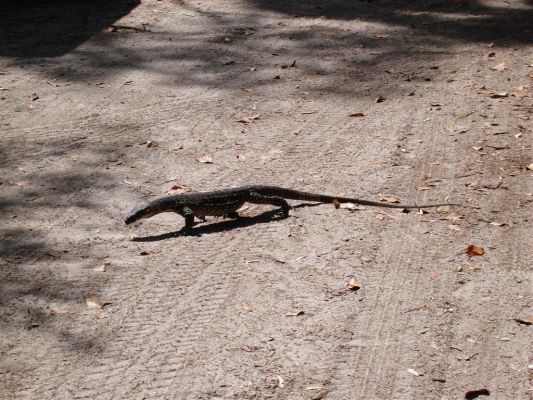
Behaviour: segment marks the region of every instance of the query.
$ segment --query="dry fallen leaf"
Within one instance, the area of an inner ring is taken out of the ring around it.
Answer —
[[[159,143],[158,142],[154,140],[151,140],[147,142],[147,147],[150,148],[154,148],[159,146]]]
[[[242,301],[244,302],[241,302],[241,307],[244,311],[249,312],[253,311],[252,310],[252,309],[251,305],[246,302]]]
[[[364,113],[360,112],[355,112],[348,115],[351,117],[364,117],[365,115]]]
[[[483,388],[478,388],[480,389],[469,390],[465,392],[464,399],[467,400],[471,400],[475,399],[480,396],[489,396],[491,392],[487,389]]]
[[[72,312],[67,309],[66,309],[58,307],[51,307],[51,311],[55,314],[58,315],[62,315],[71,313]]]
[[[99,308],[99,309],[103,308],[106,303],[104,302],[99,298],[95,296],[91,296],[91,297],[86,298],[86,303],[89,308]]]
[[[212,156],[208,155],[204,155],[197,158],[196,157],[196,161],[200,162],[201,163],[212,164],[214,161]]]
[[[533,317],[519,317],[514,319],[517,322],[521,324],[528,325],[532,325],[533,323]]]
[[[356,291],[362,287],[362,286],[361,282],[354,277],[352,277],[348,283],[347,285],[350,290]]]
[[[484,248],[480,246],[474,245],[470,245],[466,250],[466,254],[469,256],[479,256],[484,254],[485,252]]]
[[[290,317],[295,316],[299,316],[304,315],[305,312],[302,310],[296,310],[292,311],[288,311],[285,315],[285,316]]]
[[[166,193],[170,195],[173,194],[177,194],[182,193],[184,192],[184,188],[180,185],[178,184],[176,184],[172,186]]]
[[[505,223],[494,221],[489,223],[491,224],[489,225],[500,227],[502,226],[506,226],[507,224]]]
[[[259,114],[254,115],[249,117],[244,117],[236,121],[238,122],[246,124],[248,124],[254,121],[259,119],[261,115]]]
[[[105,272],[108,265],[109,267],[110,263],[104,263],[100,265],[93,268],[93,271],[98,272]]]
[[[383,196],[381,200],[388,203],[399,203],[399,200],[396,198],[392,196]]]
[[[490,68],[493,70],[501,72],[505,70],[506,70],[506,66],[504,62],[501,63],[496,65]]]
[[[364,210],[364,207],[359,206],[353,203],[348,202],[346,203],[339,203],[338,200],[336,205],[334,201],[334,204],[336,208],[338,208],[352,210]]]
[[[380,103],[386,100],[386,98],[382,96],[378,96],[376,99],[376,103]]]
[[[504,98],[508,96],[508,92],[495,92],[490,95],[491,98],[495,99],[500,98]]]

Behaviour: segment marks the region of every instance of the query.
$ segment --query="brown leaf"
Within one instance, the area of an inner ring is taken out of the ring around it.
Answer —
[[[351,117],[364,117],[365,115],[364,113],[360,112],[355,112],[348,115]]]
[[[197,158],[196,157],[196,161],[201,162],[199,163],[213,164],[214,162],[213,157],[210,155],[204,155]]]
[[[292,311],[288,311],[285,315],[285,316],[290,317],[295,316],[299,316],[304,315],[305,312],[302,310],[296,310]]]
[[[69,310],[64,308],[56,307],[51,307],[50,309],[54,314],[58,315],[62,315],[71,313],[73,312]]]
[[[382,201],[389,203],[399,203],[399,200],[396,198],[392,196],[383,196],[382,199]]]
[[[495,92],[490,95],[491,98],[495,99],[500,98],[504,98],[508,96],[508,92],[506,91],[502,92]]]
[[[364,210],[364,208],[353,203],[348,202],[344,203],[338,203],[338,201],[337,200],[338,205],[336,208],[346,209],[351,210]]]
[[[110,263],[107,262],[93,268],[93,271],[98,272],[105,272],[107,267],[110,266]]]
[[[254,115],[249,117],[244,117],[236,121],[238,122],[246,124],[252,123],[254,120],[258,120],[259,119],[261,115],[259,114]]]
[[[347,285],[348,289],[355,291],[359,290],[362,286],[361,282],[354,277],[352,277],[348,283]]]
[[[378,96],[376,99],[376,103],[380,103],[385,101],[386,99],[386,98],[382,96]]]
[[[478,388],[480,389],[469,390],[465,392],[464,399],[467,400],[471,400],[475,399],[480,396],[488,396],[490,395],[490,391],[488,389],[484,388]]]
[[[466,250],[466,254],[469,256],[479,256],[484,254],[485,252],[484,248],[476,245],[470,245]]]
[[[166,193],[170,195],[173,194],[177,194],[182,193],[185,191],[183,187],[184,186],[182,186],[178,184],[174,184]]]
[[[158,142],[154,140],[151,140],[147,142],[147,147],[150,148],[154,148],[159,146],[159,143]]]
[[[521,324],[528,325],[532,325],[533,323],[533,317],[519,317],[514,319],[517,322]]]
[[[501,63],[496,65],[490,68],[493,70],[500,72],[502,72],[507,69],[505,63],[503,62]]]
[[[499,222],[495,221],[492,221],[494,222],[490,222],[490,225],[498,227],[505,226],[508,224],[506,223]]]
[[[91,296],[91,297],[86,298],[86,303],[89,308],[97,308],[102,309],[106,303],[104,302],[99,298],[95,296]]]

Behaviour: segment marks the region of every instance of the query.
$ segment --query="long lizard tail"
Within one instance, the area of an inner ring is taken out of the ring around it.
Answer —
[[[311,201],[323,203],[333,203],[336,201],[340,203],[351,203],[372,206],[390,208],[403,208],[408,209],[427,208],[443,206],[457,206],[458,204],[447,203],[418,205],[407,205],[367,200],[355,198],[344,197],[324,195],[305,192],[289,189],[270,186],[259,186],[254,189],[257,193],[266,196],[277,196],[292,200]]]

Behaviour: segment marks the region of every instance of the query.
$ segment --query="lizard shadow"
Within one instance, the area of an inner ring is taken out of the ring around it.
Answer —
[[[177,231],[160,234],[133,238],[132,241],[137,242],[152,242],[187,236],[200,236],[206,234],[212,234],[230,230],[232,229],[248,227],[256,224],[269,223],[273,221],[282,220],[290,217],[281,215],[279,209],[273,209],[251,217],[243,216],[229,220],[197,226],[189,230],[181,229]],[[321,203],[302,203],[292,207],[292,208],[311,207],[321,205]]]

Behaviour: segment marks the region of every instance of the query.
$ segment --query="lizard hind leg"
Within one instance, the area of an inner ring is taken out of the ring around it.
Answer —
[[[247,201],[254,204],[268,204],[278,206],[281,208],[282,215],[285,217],[289,217],[289,211],[291,207],[287,201],[284,198],[276,196],[267,196],[261,195],[255,192],[251,192],[248,197]]]

